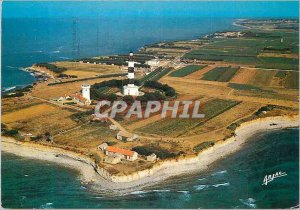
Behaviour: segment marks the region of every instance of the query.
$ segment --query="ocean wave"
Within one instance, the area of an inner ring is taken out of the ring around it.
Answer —
[[[65,59],[70,59],[72,58],[66,57],[60,57],[58,58]]]
[[[48,53],[60,53],[60,50],[56,50],[55,51],[51,51]]]
[[[192,197],[191,196],[189,192],[190,191],[176,191],[183,194],[180,196],[183,197],[184,200],[188,200]]]
[[[206,185],[197,185],[193,187],[196,189],[194,190],[201,190],[206,188],[210,186]]]
[[[198,180],[200,181],[205,180],[207,179],[205,178],[199,178]]]
[[[144,197],[147,192],[145,191],[135,191],[128,194],[140,197]]]
[[[17,68],[19,67],[10,66],[8,65],[5,67],[10,68]]]
[[[12,87],[3,88],[2,92],[6,92],[12,90],[16,88],[16,86],[10,86]]]
[[[51,202],[44,204],[39,207],[43,209],[50,208],[54,208],[52,207],[53,203],[49,203]]]
[[[227,172],[227,170],[221,170],[223,171],[219,171],[212,174],[212,176],[220,175],[228,173]]]
[[[159,190],[153,190],[153,192],[169,192],[171,190],[166,189],[163,189]]]
[[[130,193],[130,194],[134,195],[138,195],[148,193],[144,191],[135,191]]]
[[[230,183],[226,182],[228,183],[224,183],[212,185],[214,187],[226,186],[230,186]]]
[[[30,176],[26,174],[23,176],[27,177]]]
[[[242,203],[248,207],[252,208],[256,208],[256,203],[255,205],[256,200],[252,198],[248,198],[246,199],[239,199],[241,203]]]

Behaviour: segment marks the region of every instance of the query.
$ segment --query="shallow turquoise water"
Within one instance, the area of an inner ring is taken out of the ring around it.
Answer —
[[[209,170],[173,178],[154,186],[132,192],[126,195],[111,194],[104,192],[93,192],[87,187],[82,186],[76,172],[72,170],[47,162],[28,159],[9,154],[2,154],[2,205],[7,208],[287,208],[299,204],[299,179],[299,140],[299,129],[287,129],[258,135],[250,140],[240,151],[212,165]],[[274,173],[278,171],[286,172],[287,176],[276,179],[265,186],[261,186],[265,175]]]

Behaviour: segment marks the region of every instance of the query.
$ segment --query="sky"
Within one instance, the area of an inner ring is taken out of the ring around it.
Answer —
[[[69,17],[90,18],[110,16],[121,17],[127,16],[138,17],[181,17],[217,17],[240,18],[299,18],[299,1],[244,1],[213,1],[207,2],[203,1],[199,2],[178,2],[170,1],[166,2],[144,1],[129,2],[123,1],[117,1],[109,2],[105,1],[99,2],[93,2],[89,1],[85,2],[75,1],[46,2],[38,1],[4,1],[2,4],[2,17],[7,18],[49,18],[62,17],[67,18]]]

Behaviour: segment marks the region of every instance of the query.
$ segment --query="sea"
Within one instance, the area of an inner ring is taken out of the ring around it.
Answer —
[[[96,191],[88,186],[81,184],[78,172],[49,162],[25,158],[2,152],[1,182],[2,206],[6,208],[194,208],[279,208],[289,208],[299,205],[299,129],[285,129],[263,133],[251,138],[239,151],[213,164],[206,170],[171,178],[153,186],[135,190],[124,194],[101,191]],[[264,176],[280,172],[288,174],[273,180],[266,185],[263,185]]]
[[[126,54],[131,51],[136,51],[143,46],[163,41],[186,40],[196,39],[204,35],[218,31],[229,30],[237,30],[239,27],[232,25],[233,19],[224,18],[166,17],[165,18],[157,17],[150,18],[146,17],[129,17],[121,19],[118,17],[99,17],[95,18],[2,18],[2,78],[1,80],[2,90],[31,84],[35,81],[34,77],[22,70],[36,63],[69,60],[76,58],[84,58],[93,56],[122,54]]]
[[[1,153],[1,206],[7,208],[289,208],[299,204],[299,155],[299,129],[284,129],[256,135],[239,151],[210,166],[208,170],[171,178],[154,186],[141,189],[134,190],[126,194],[115,192],[96,191],[89,186],[81,184],[78,172],[50,162],[25,158],[7,153]],[[176,10],[172,15],[156,16],[147,15],[131,16],[117,16],[77,17],[75,12],[73,17],[47,17],[47,10],[42,13],[42,17],[3,17],[2,19],[1,90],[20,87],[34,83],[35,79],[22,69],[38,62],[60,61],[93,56],[119,54],[126,54],[130,51],[136,51],[141,47],[158,42],[180,40],[192,40],[213,32],[227,30],[239,30],[240,28],[232,24],[235,19],[231,18],[215,17],[203,9],[206,17],[189,15],[189,13],[177,15]],[[280,171],[285,172],[286,176],[275,179],[266,186],[262,185],[265,175],[269,175]],[[31,8],[26,6],[14,10],[16,14],[24,14],[21,9]],[[7,3],[3,5],[3,14],[9,14]],[[64,11],[58,9],[58,14],[70,12],[71,5]],[[36,10],[45,6],[41,3]],[[140,15],[144,12],[137,10]],[[170,3],[165,3],[167,8]],[[247,6],[244,11],[249,11]],[[177,9],[183,7],[179,5]]]

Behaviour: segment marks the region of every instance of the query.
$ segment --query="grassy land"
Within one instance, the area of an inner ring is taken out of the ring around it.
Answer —
[[[218,99],[213,99],[204,104],[204,108],[198,111],[200,112],[198,113],[203,113],[205,114],[205,118],[201,118],[195,119],[197,118],[185,119],[176,118],[174,119],[163,119],[159,121],[150,124],[144,127],[139,128],[138,131],[146,133],[156,134],[164,136],[164,135],[173,136],[177,136],[182,133],[188,129],[196,126],[224,112],[229,109],[238,104],[238,102],[237,101]]]
[[[235,75],[239,68],[239,67],[217,67],[204,74],[203,78],[201,79],[212,81],[227,82]]]
[[[281,78],[282,79],[286,77],[287,73],[282,71],[278,71],[275,75],[275,77]]]
[[[278,93],[275,91],[267,89],[264,89],[260,87],[252,85],[247,84],[243,84],[229,83],[228,86],[238,91],[234,94],[245,96],[257,97],[274,99],[287,100],[295,100],[295,97],[291,97],[291,96]],[[295,79],[291,77],[291,79],[294,79],[295,83],[293,83],[290,81],[286,82],[286,84],[289,84],[289,88],[291,88],[291,85],[295,85],[293,86],[296,90],[297,79]]]
[[[233,83],[229,83],[228,86],[236,90],[261,90],[261,88],[259,88],[259,87],[247,84],[241,84]]]
[[[190,65],[185,67],[184,67],[171,73],[170,76],[175,77],[183,77],[188,75],[199,70],[203,69],[203,68],[207,66],[194,65]]]
[[[297,55],[299,51],[298,48],[298,32],[283,31],[268,31],[264,32],[252,30],[249,36],[229,39],[216,39],[212,38],[210,43],[198,49],[191,51],[184,55],[184,58],[214,61],[223,61],[232,63],[253,65],[257,67],[265,68],[286,69],[291,69],[298,70],[298,60]],[[267,57],[259,57],[259,53],[269,53]],[[295,57],[297,58],[290,58],[286,56]]]
[[[153,71],[139,80],[142,84],[143,83],[147,81],[156,81],[158,80],[167,74],[173,69],[171,68],[165,68],[159,67]]]
[[[155,75],[149,80],[153,81],[157,81],[161,78],[169,73],[173,68],[169,67],[169,68],[164,69]]]
[[[299,89],[299,72],[288,72],[284,83],[284,87],[294,89]]]

